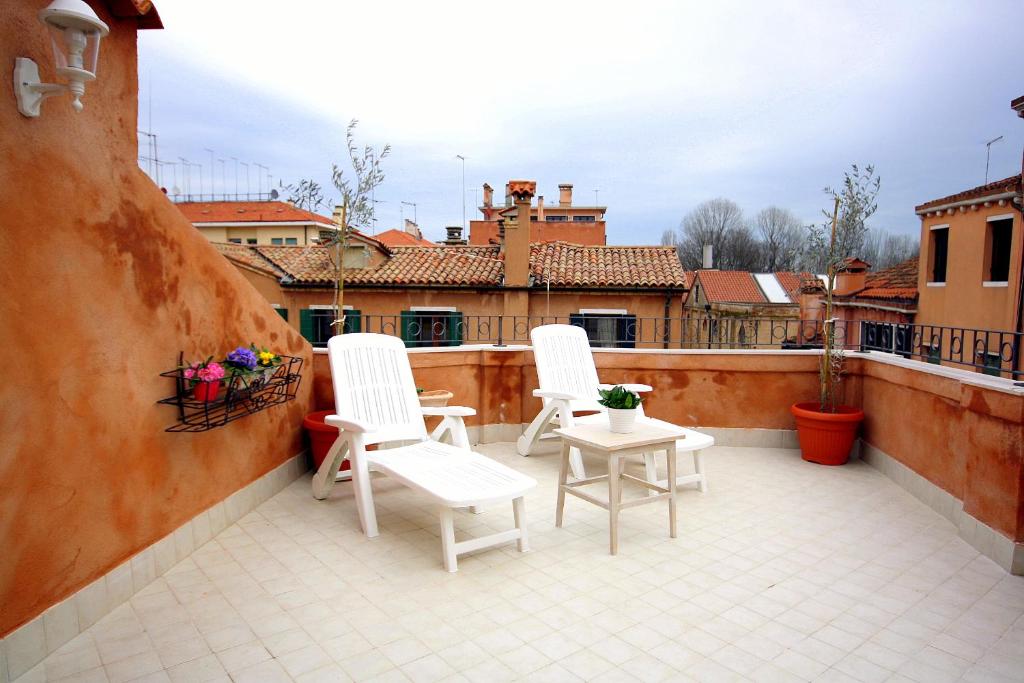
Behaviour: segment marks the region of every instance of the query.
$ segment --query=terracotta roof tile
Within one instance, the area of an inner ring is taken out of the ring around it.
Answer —
[[[244,245],[231,243],[220,243],[214,242],[214,246],[227,258],[240,264],[279,278],[285,274],[283,270],[277,267],[252,247]]]
[[[918,258],[916,256],[889,268],[867,275],[865,288],[851,298],[916,300],[918,296]]]
[[[287,222],[303,221],[334,225],[333,219],[295,207],[285,202],[276,201],[242,202],[223,201],[225,202],[184,202],[175,204],[191,223],[232,222]]]
[[[769,303],[750,272],[742,271],[701,270],[697,272],[697,277],[704,290],[707,301],[713,303]]]
[[[534,287],[544,287],[549,274],[553,287],[588,287],[683,288],[688,283],[673,247],[585,246],[560,242],[531,244],[531,269]],[[501,285],[504,272],[504,261],[498,246],[458,246],[394,246],[388,259],[377,267],[346,270],[346,283],[369,285],[426,285],[480,287],[496,287]],[[233,245],[217,245],[227,257],[250,266],[255,263],[274,268],[280,276],[288,276],[297,284],[328,284],[334,280],[333,248],[321,246],[247,246]]]
[[[534,286],[544,286],[549,277],[552,287],[617,287],[684,288],[688,283],[674,247],[646,246],[586,246],[562,242],[532,243],[530,262]]]
[[[774,273],[775,277],[788,295],[793,298],[798,294],[801,287],[801,283],[805,280],[814,279],[816,275],[805,271],[801,272],[781,271]]]
[[[417,238],[416,236],[404,231],[396,229],[392,229],[377,234],[373,237],[388,247],[407,246],[437,246],[437,244],[428,240]]]
[[[921,212],[942,205],[972,199],[978,199],[991,195],[1009,192],[1021,193],[1021,175],[1019,174],[941,198],[929,201],[916,207],[914,211]]]
[[[418,246],[393,248],[391,257],[376,269],[350,270],[347,275],[347,282],[369,284],[399,284],[455,286],[497,286],[502,282],[503,266],[498,247],[460,246],[444,246],[436,245],[432,247]]]

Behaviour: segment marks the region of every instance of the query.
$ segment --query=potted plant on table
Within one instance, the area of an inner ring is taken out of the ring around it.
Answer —
[[[844,271],[847,260],[862,246],[868,230],[865,221],[877,209],[876,198],[881,184],[871,165],[862,170],[853,164],[852,170],[845,173],[842,190],[825,189],[834,200],[829,224],[811,227],[811,249],[823,258],[819,262],[826,270],[825,309],[822,330],[822,354],[819,366],[819,400],[793,404],[790,409],[795,418],[802,457],[807,461],[828,465],[846,464],[864,414],[861,409],[841,404],[839,395],[844,363],[843,344],[837,343],[836,320],[833,316],[833,295],[837,273]]]
[[[188,380],[193,391],[193,396],[196,401],[209,402],[216,400],[221,386],[221,381],[225,376],[225,370],[218,362],[212,362],[212,356],[203,361],[194,363],[183,369],[182,373],[185,379]]]
[[[640,395],[629,390],[622,386],[618,385],[610,389],[599,389],[600,398],[598,402],[607,408],[610,431],[614,433],[631,433],[634,428],[637,411],[643,400]]]

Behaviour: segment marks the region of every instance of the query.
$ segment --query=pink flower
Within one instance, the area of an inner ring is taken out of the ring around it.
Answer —
[[[200,380],[208,382],[215,381],[221,379],[225,376],[225,371],[221,365],[217,363],[211,363],[204,368],[200,368],[196,373]]]
[[[186,379],[192,379],[195,375],[195,367],[189,367],[184,370],[183,374]]]

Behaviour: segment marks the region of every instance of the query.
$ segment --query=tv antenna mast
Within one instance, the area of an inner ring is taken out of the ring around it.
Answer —
[[[985,184],[988,184],[989,170],[989,166],[991,146],[995,143],[1002,140],[1004,136],[1001,135],[985,143],[986,145],[986,161],[985,180]]]

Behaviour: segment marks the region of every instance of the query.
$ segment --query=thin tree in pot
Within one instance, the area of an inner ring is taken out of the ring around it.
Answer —
[[[864,418],[863,410],[839,404],[839,391],[844,359],[843,344],[838,338],[836,319],[833,314],[833,296],[837,274],[847,268],[848,260],[861,248],[868,230],[865,222],[875,211],[880,182],[870,165],[862,169],[854,165],[844,175],[843,185],[838,190],[826,188],[833,200],[832,210],[824,213],[830,220],[822,226],[812,226],[808,262],[825,270],[827,280],[825,290],[825,314],[822,331],[823,352],[819,368],[819,395],[817,401],[793,404],[790,409],[795,418],[802,456],[805,460],[826,465],[842,465],[848,460],[860,424]]]
[[[345,267],[344,260],[351,228],[365,228],[371,225],[374,215],[374,204],[372,197],[375,188],[382,184],[385,177],[380,163],[389,155],[392,146],[386,145],[379,151],[371,146],[358,147],[355,141],[355,130],[358,124],[357,119],[352,119],[346,129],[346,143],[352,172],[347,175],[345,169],[336,164],[332,165],[332,181],[341,195],[342,207],[336,235],[328,244],[334,247],[333,263],[336,272],[334,305],[337,318],[332,323],[335,328],[335,334],[342,334],[345,320],[344,303]]]
[[[832,211],[823,210],[823,214],[829,219],[828,223],[810,227],[809,251],[818,255],[826,273],[825,314],[822,333],[824,350],[819,370],[820,380],[819,403],[821,412],[836,412],[844,359],[843,345],[836,343],[836,320],[833,316],[833,296],[837,274],[845,269],[847,259],[857,256],[864,243],[869,231],[866,221],[877,209],[877,195],[880,189],[880,181],[871,165],[861,168],[854,164],[844,174],[843,184],[839,189],[829,188],[824,189],[833,199]]]

